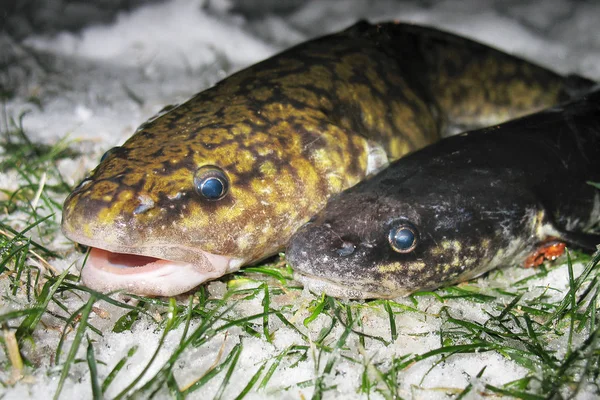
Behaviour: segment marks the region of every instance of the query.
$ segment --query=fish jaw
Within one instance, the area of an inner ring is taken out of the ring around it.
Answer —
[[[76,238],[77,242],[91,246],[91,250],[81,272],[82,281],[87,287],[100,292],[109,292],[122,290],[128,293],[152,296],[172,296],[184,293],[205,282],[238,270],[247,260],[230,256],[213,254],[205,251],[174,246],[157,245],[148,245],[142,248],[136,248],[117,246],[112,246],[108,249],[93,246],[99,245],[83,238]]]
[[[120,290],[139,295],[166,296],[174,296],[188,291],[208,280],[217,278],[232,271],[229,266],[232,260],[228,257],[205,254],[211,268],[204,268],[192,263],[165,260],[111,252],[97,248],[93,248],[81,273],[82,282],[89,288],[102,292],[108,292]],[[135,265],[135,259],[142,261],[141,265]],[[126,262],[120,262],[124,258],[129,260]]]
[[[390,299],[407,296],[415,290],[404,290],[401,288],[388,288],[380,283],[374,282],[367,283],[356,280],[351,282],[347,281],[332,279],[334,280],[327,279],[320,276],[313,275],[296,270],[294,273],[294,279],[302,283],[305,288],[314,293],[323,293],[336,298],[359,300],[372,299]]]

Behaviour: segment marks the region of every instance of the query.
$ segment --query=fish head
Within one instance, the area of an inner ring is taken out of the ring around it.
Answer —
[[[419,173],[401,182],[385,180],[386,171],[369,181],[363,182],[331,199],[323,210],[296,232],[289,243],[286,255],[295,272],[296,278],[314,291],[345,298],[391,298],[406,295],[418,290],[430,289],[468,279],[489,270],[499,263],[504,250],[510,247],[512,252],[523,247],[524,241],[518,232],[522,232],[525,224],[530,224],[529,218],[523,218],[522,208],[506,196],[504,187],[485,173],[452,171],[452,176],[434,168],[426,174]]]
[[[134,293],[168,295],[184,292],[205,281],[239,269],[241,265],[258,260],[281,250],[293,232],[324,205],[330,191],[338,191],[354,183],[359,174],[345,180],[344,165],[331,165],[330,158],[324,157],[322,147],[330,146],[325,139],[307,149],[306,141],[315,140],[310,126],[305,123],[300,131],[276,114],[272,118],[279,123],[265,124],[247,104],[236,105],[235,98],[226,106],[218,107],[207,99],[197,102],[193,100],[181,110],[177,108],[140,128],[126,143],[107,152],[97,167],[65,200],[61,230],[71,240],[97,249],[82,272],[84,284],[102,291],[125,289]],[[158,275],[168,273],[158,261],[169,261],[174,274],[186,277],[184,270],[192,271],[193,277],[183,278],[184,284],[167,290],[165,279],[142,284],[143,268],[152,266]],[[199,118],[198,103],[217,108],[198,123],[189,119]],[[366,164],[366,154],[357,139],[355,146],[361,165]],[[218,115],[218,119],[229,123],[210,123],[211,119],[221,108],[232,115]],[[139,255],[147,258],[119,257],[114,254]],[[125,279],[120,284],[111,278]],[[158,260],[149,263],[148,257]],[[339,152],[345,151],[340,143]],[[315,126],[314,137],[319,134]]]

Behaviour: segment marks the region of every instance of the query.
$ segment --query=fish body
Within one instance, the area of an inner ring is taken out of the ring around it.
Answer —
[[[469,279],[501,265],[522,264],[535,252],[559,241],[591,251],[600,243],[600,235],[586,232],[600,221],[600,191],[588,182],[600,182],[600,89],[578,100],[503,124],[446,138],[399,160],[377,175],[332,198],[324,209],[292,237],[286,255],[298,278],[312,289],[340,297],[359,298],[390,298],[405,295],[418,290],[431,289]]]
[[[84,284],[101,291],[122,289],[141,294],[172,295],[186,291],[209,279],[215,278],[281,251],[294,231],[324,206],[329,196],[346,189],[400,157],[438,140],[442,134],[464,126],[480,126],[525,114],[567,98],[592,83],[582,78],[565,77],[478,43],[433,29],[393,23],[371,25],[362,21],[341,32],[308,41],[239,72],[143,124],[122,146],[109,150],[93,172],[65,199],[62,229],[67,238],[93,248],[82,274]]]

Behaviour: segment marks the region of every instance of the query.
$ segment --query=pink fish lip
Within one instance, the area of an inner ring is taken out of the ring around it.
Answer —
[[[104,258],[107,265],[104,267],[122,269],[126,271],[130,271],[130,268],[142,267],[142,268],[159,260],[161,260],[157,258],[133,254],[117,253],[112,252],[98,248],[91,248],[88,260],[95,260],[100,258]]]
[[[152,296],[173,296],[187,292],[207,281],[218,278],[239,268],[243,261],[232,257],[217,255],[201,251],[195,251],[190,261],[179,261],[160,258],[143,254],[115,252],[92,246],[87,260],[81,272],[81,277],[85,286],[100,292],[124,291],[128,293]],[[160,252],[169,253],[168,249]],[[180,248],[173,253],[180,253]]]
[[[84,228],[66,222],[63,217],[62,229],[65,236],[73,241],[91,248],[90,253],[81,271],[81,278],[84,285],[99,292],[106,293],[118,291],[147,296],[172,296],[188,292],[206,281],[218,278],[226,274],[236,271],[248,260],[225,254],[213,254],[194,244],[186,244],[189,240],[183,237],[165,235],[158,237],[145,237],[142,241],[138,236],[125,234],[122,229],[92,226],[89,232],[84,233]]]
[[[138,274],[154,270],[159,269],[167,263],[186,264],[175,261],[166,260],[154,257],[128,253],[118,253],[93,247],[90,251],[86,265],[106,271],[113,274],[123,275],[130,274]]]

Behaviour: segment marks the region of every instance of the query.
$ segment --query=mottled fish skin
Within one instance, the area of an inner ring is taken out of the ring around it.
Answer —
[[[469,40],[433,29],[394,23],[371,25],[362,21],[341,32],[308,41],[231,76],[176,107],[142,125],[122,146],[109,151],[94,171],[65,199],[62,226],[63,233],[74,241],[113,252],[128,253],[193,263],[212,272],[211,279],[280,251],[295,230],[321,209],[330,195],[352,186],[391,161],[437,140],[444,132],[465,126],[478,127],[528,113],[570,97],[574,91],[591,83],[583,78],[566,77]],[[218,167],[229,180],[229,191],[216,202],[200,197],[194,187],[194,173],[208,164]],[[236,258],[226,270],[215,271],[202,252]],[[116,289],[117,285],[94,285],[100,290]]]
[[[520,264],[545,241],[554,238],[571,245],[591,251],[600,243],[600,235],[585,232],[600,221],[600,191],[587,182],[600,182],[600,90],[573,102],[499,125],[450,137],[399,160],[377,175],[332,198],[324,209],[292,237],[286,255],[298,278],[315,291],[323,291],[334,296],[353,298],[392,298],[469,279],[498,266]],[[417,239],[415,248],[406,252],[395,251],[391,246],[390,231],[399,227],[409,227]]]

